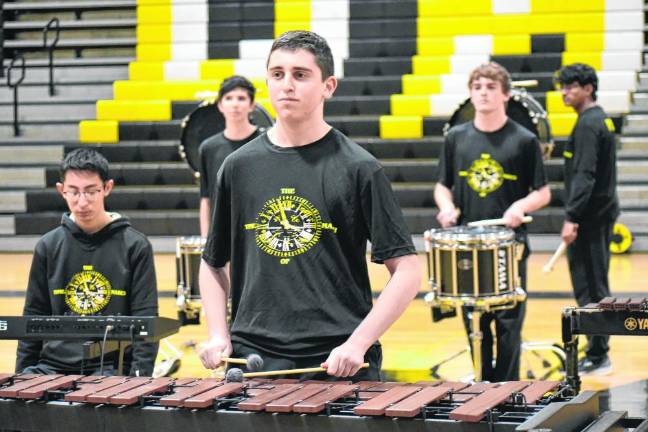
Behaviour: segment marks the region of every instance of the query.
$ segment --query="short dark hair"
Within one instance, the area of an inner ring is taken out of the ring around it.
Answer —
[[[226,94],[238,88],[245,90],[248,94],[252,103],[255,99],[256,89],[252,83],[247,78],[238,75],[234,75],[225,79],[221,84],[218,93],[217,103],[219,103]]]
[[[480,65],[473,70],[469,76],[468,85],[469,89],[472,85],[472,83],[482,77],[498,82],[501,84],[502,91],[507,95],[511,89],[511,78],[509,72],[503,66],[496,62],[491,61]]]
[[[298,30],[296,31],[289,31],[282,34],[275,40],[271,48],[266,67],[268,66],[270,57],[273,52],[280,49],[294,51],[301,49],[307,50],[315,56],[315,60],[322,73],[322,81],[334,75],[334,63],[331,50],[326,40],[318,34],[308,31]]]
[[[60,181],[64,183],[66,173],[71,170],[78,171],[89,171],[98,174],[102,181],[105,182],[109,180],[109,164],[105,157],[95,150],[91,148],[78,148],[67,154],[62,161],[60,168]]]
[[[576,82],[583,87],[588,84],[591,84],[593,88],[592,95],[593,100],[597,99],[596,93],[598,89],[598,79],[595,69],[588,65],[581,63],[575,63],[563,67],[563,68],[558,71],[555,77],[555,82],[561,85],[568,85]]]

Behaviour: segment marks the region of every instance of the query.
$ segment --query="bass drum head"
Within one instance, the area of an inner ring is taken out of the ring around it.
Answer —
[[[507,105],[507,116],[535,134],[539,141],[541,146],[543,157],[546,161],[550,156],[554,145],[549,124],[546,113],[542,106],[530,95],[524,91],[513,89]],[[469,97],[459,107],[452,115],[450,119],[444,127],[444,135],[448,132],[451,127],[473,120],[475,115],[475,110]]]
[[[179,151],[180,155],[189,165],[198,178],[200,163],[198,150],[201,143],[206,139],[223,131],[225,127],[225,121],[224,117],[217,107],[215,102],[208,102],[206,101],[201,104],[183,119]],[[261,106],[256,103],[254,111],[250,115],[250,122],[263,130],[273,125],[273,120],[269,113]]]

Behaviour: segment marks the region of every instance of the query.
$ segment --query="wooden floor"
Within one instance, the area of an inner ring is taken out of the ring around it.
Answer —
[[[429,368],[466,348],[466,341],[461,321],[455,318],[435,324],[431,322],[429,309],[422,300],[415,300],[403,315],[381,340],[384,348],[384,368],[392,378],[407,381],[429,378]],[[612,375],[596,378],[584,377],[583,389],[605,389],[648,379],[648,339],[637,337],[613,337],[611,344],[611,355],[614,371]],[[528,342],[560,343],[560,313],[563,307],[575,305],[570,298],[535,299],[529,299],[523,337]],[[0,254],[0,315],[16,315],[21,313],[31,257],[25,254]],[[611,264],[610,278],[613,291],[648,295],[648,254],[614,255]],[[540,270],[548,258],[548,254],[534,254],[529,261],[529,292],[541,292],[566,297],[571,291],[567,267],[564,259],[559,262],[553,273],[546,275]],[[182,353],[182,365],[178,375],[200,377],[209,376],[209,372],[201,367],[194,348],[205,340],[206,333],[204,325],[185,327],[167,340]],[[523,354],[522,369],[523,378],[529,372],[538,379],[548,370],[542,363],[543,359],[554,365],[558,359],[549,351],[538,350]],[[172,292],[176,283],[174,255],[156,255],[158,283],[161,292]],[[463,353],[437,370],[441,378],[447,380],[461,379],[472,371],[468,355]],[[15,341],[0,341],[0,373],[13,371],[16,345]],[[372,288],[380,290],[389,276],[384,267],[370,264]],[[160,299],[162,316],[175,317],[176,307],[173,297],[166,296]],[[420,290],[425,291],[427,287],[423,284]]]

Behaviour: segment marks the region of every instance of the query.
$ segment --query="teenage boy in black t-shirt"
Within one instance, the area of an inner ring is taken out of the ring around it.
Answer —
[[[452,128],[447,135],[439,164],[439,179],[434,192],[434,197],[439,209],[437,219],[443,228],[478,220],[503,218],[507,226],[516,230],[518,240],[526,245],[523,259],[518,266],[523,287],[526,291],[526,259],[529,253],[522,217],[546,205],[550,202],[550,194],[542,161],[540,146],[535,135],[506,116],[506,104],[510,96],[510,77],[507,71],[497,63],[492,62],[477,67],[470,75],[468,84],[471,101],[475,109],[475,119]],[[521,303],[512,309],[482,315],[481,329],[483,333],[482,354],[482,380],[493,382],[519,380],[519,363],[522,326],[525,312],[525,303]],[[493,349],[493,336],[489,325],[495,320],[497,343],[497,354],[496,367],[492,367]]]
[[[242,76],[233,76],[224,80],[219,89],[216,107],[222,114],[225,120],[225,128],[222,132],[211,137],[202,142],[199,148],[200,164],[200,229],[201,237],[205,238],[209,230],[209,225],[211,216],[213,195],[216,183],[217,173],[225,158],[230,154],[259,135],[259,129],[249,121],[249,115],[254,111],[255,105],[254,101],[256,90],[251,82]]]
[[[420,265],[400,209],[384,171],[376,159],[323,120],[324,101],[333,95],[337,85],[330,48],[323,38],[306,30],[283,33],[274,43],[267,62],[267,81],[270,98],[277,115],[277,122],[268,132],[229,156],[221,168],[217,184],[214,219],[203,257],[200,276],[201,295],[206,313],[210,339],[200,357],[206,368],[216,368],[229,353],[239,357],[254,351],[264,357],[264,369],[269,370],[321,366],[327,370],[314,378],[341,377],[375,380],[380,379],[381,351],[378,339],[401,314],[420,288]],[[386,265],[392,277],[373,306],[366,261],[367,240],[372,244],[372,261]],[[231,260],[232,324],[229,330],[226,321],[226,304],[229,288],[223,266]],[[365,361],[371,363],[368,369],[359,368]]]
[[[125,315],[156,316],[158,312],[156,280],[152,247],[145,236],[131,227],[130,222],[119,214],[105,211],[104,200],[113,190],[113,180],[108,177],[108,161],[95,150],[84,148],[71,151],[61,163],[61,180],[56,187],[71,211],[62,216],[61,226],[45,234],[36,245],[30,272],[23,315]],[[117,353],[107,354],[102,366],[100,357],[83,361],[83,342],[48,340],[44,341],[18,341],[16,371],[24,373],[61,374],[95,374],[112,375],[116,373]],[[136,342],[125,352],[124,374],[147,376],[152,374],[158,347],[158,343]]]
[[[614,223],[619,214],[619,205],[616,189],[616,147],[614,135],[614,125],[600,106],[596,104],[598,78],[593,68],[584,64],[572,64],[561,69],[557,78],[565,105],[571,106],[579,115],[564,151],[565,193],[565,219],[561,234],[562,240],[568,244],[567,254],[574,293],[579,306],[595,303],[610,295],[608,276],[610,253],[609,249]],[[585,359],[578,365],[582,373],[600,375],[611,373],[612,369],[608,356],[608,347],[609,336],[589,336]]]

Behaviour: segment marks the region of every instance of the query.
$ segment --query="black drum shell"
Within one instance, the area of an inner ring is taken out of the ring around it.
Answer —
[[[198,106],[189,114],[183,119],[179,150],[180,155],[189,165],[194,172],[198,175],[200,168],[199,148],[201,143],[206,139],[223,131],[225,127],[225,118],[219,110],[215,102],[209,102],[205,101]],[[273,126],[273,120],[269,112],[257,103],[254,110],[250,115],[250,122],[264,129]]]

